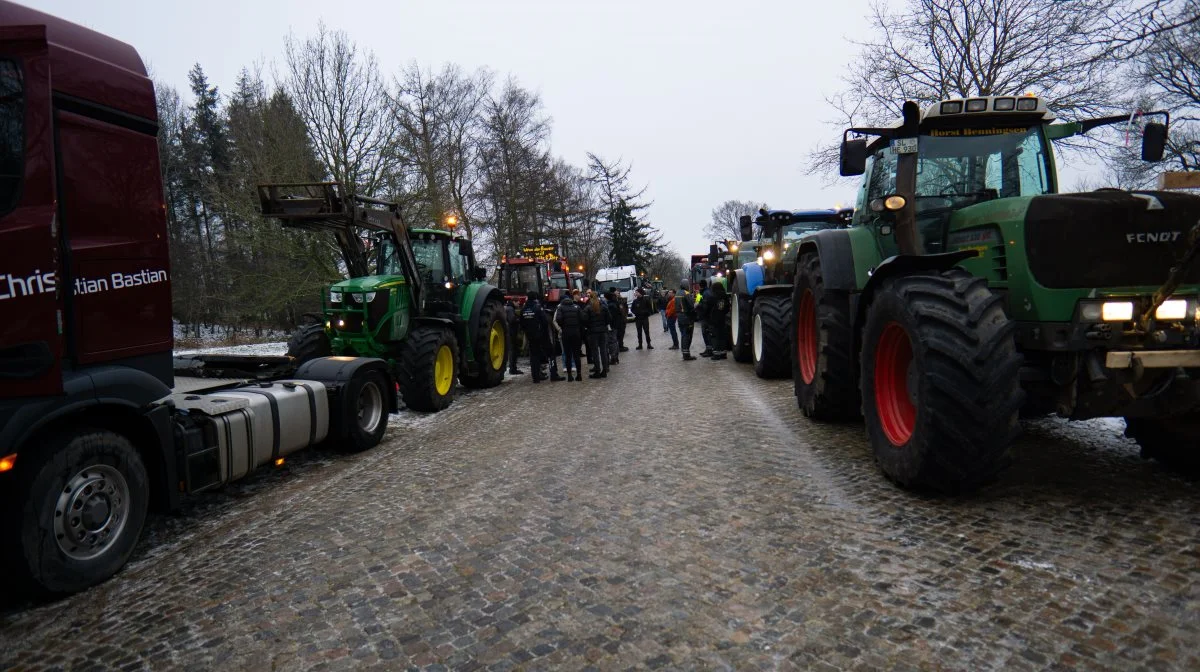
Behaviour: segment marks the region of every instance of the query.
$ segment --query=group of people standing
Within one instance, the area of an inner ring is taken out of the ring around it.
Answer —
[[[730,297],[722,284],[713,282],[711,286],[701,279],[694,288],[687,282],[682,283],[680,289],[667,292],[661,311],[664,333],[670,333],[674,344],[670,349],[681,349],[684,362],[698,359],[690,353],[694,326],[699,324],[705,348],[699,356],[710,357],[713,361],[726,359],[727,318],[730,310]]]
[[[511,347],[509,373],[519,375],[525,373],[516,367],[520,351],[515,345],[518,333],[523,333],[529,352],[532,379],[535,384],[545,380],[579,382],[583,380],[583,357],[590,365],[589,379],[607,378],[610,366],[620,364],[620,353],[630,350],[623,343],[626,325],[626,316],[629,311],[623,298],[614,289],[601,295],[592,290],[584,292],[575,289],[556,304],[545,305],[536,292],[529,292],[523,304],[517,307],[512,300],[507,303]],[[653,313],[652,309],[645,313],[646,339],[649,348],[648,316]],[[561,356],[565,377],[559,374],[558,360]],[[636,316],[640,306],[637,298],[632,305]],[[637,349],[641,349],[642,323],[639,322],[639,344]]]

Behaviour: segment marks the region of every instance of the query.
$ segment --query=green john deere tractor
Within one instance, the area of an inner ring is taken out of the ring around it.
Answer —
[[[466,387],[487,388],[501,384],[504,376],[508,344],[503,292],[484,281],[487,269],[477,266],[471,241],[442,230],[410,228],[403,224],[396,204],[347,194],[338,183],[261,184],[259,193],[263,216],[278,218],[284,226],[333,232],[342,254],[349,278],[332,285],[323,297],[323,312],[310,324],[302,325],[288,342],[288,354],[299,362],[331,354],[378,357],[388,361],[395,372],[406,407],[421,411],[440,411],[452,403],[456,378]]]
[[[800,409],[813,420],[832,420],[864,415],[869,439],[881,470],[901,486],[969,492],[996,476],[1019,429],[1018,417],[1055,414],[1071,419],[1120,416],[1146,456],[1177,465],[1195,465],[1200,457],[1200,301],[1200,196],[1168,192],[1106,189],[1060,195],[1051,141],[1130,119],[1124,115],[1058,124],[1038,97],[990,96],[942,101],[922,111],[912,100],[903,105],[903,119],[889,128],[849,128],[842,137],[840,174],[863,176],[851,228],[812,234],[798,244],[798,269],[793,287],[794,387]],[[1140,128],[1142,160],[1160,161],[1168,132],[1165,112],[1143,115],[1165,119]]]
[[[791,295],[799,248],[794,244],[805,236],[817,231],[840,228],[847,226],[854,209],[847,208],[838,210],[760,210],[757,219],[752,223],[748,214],[740,218],[742,241],[737,251],[738,264],[729,274],[731,299],[730,336],[731,351],[735,360],[741,362],[753,362],[756,375],[762,378],[787,378],[791,373]],[[758,225],[759,237],[753,240],[753,223]]]

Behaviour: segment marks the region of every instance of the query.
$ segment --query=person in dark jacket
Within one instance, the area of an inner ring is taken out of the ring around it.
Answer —
[[[559,304],[555,302],[554,304],[546,303],[541,303],[545,318],[546,327],[545,339],[546,347],[543,353],[545,363],[548,363],[549,373],[549,381],[558,382],[565,380],[559,373],[558,356],[562,351],[558,328],[554,321],[554,312]]]
[[[510,364],[508,373],[514,375],[521,375],[525,373],[517,368],[517,361],[520,354],[520,348],[518,340],[518,336],[520,329],[520,320],[512,300],[506,300],[505,306],[508,330],[508,345],[510,360]]]
[[[681,341],[682,359],[686,361],[697,359],[689,353],[693,334],[693,327],[696,317],[696,307],[694,295],[689,290],[689,284],[685,282],[674,298],[676,322],[680,332]]]
[[[610,288],[605,295],[605,304],[609,314],[610,333],[607,339],[610,364],[615,365],[619,364],[619,355],[622,350],[620,339],[626,320],[626,311],[615,288]]]
[[[696,315],[699,322],[701,335],[705,348],[700,354],[701,357],[710,357],[712,353],[712,331],[709,313],[713,304],[711,290],[706,280],[700,280],[698,284],[700,299],[696,306]]]
[[[548,325],[545,313],[535,292],[530,291],[521,312],[521,325],[527,340],[530,356],[530,365],[532,378],[534,383],[539,383],[545,378],[542,369],[545,358],[545,354],[549,347],[548,338]]]
[[[592,372],[590,378],[606,378],[610,363],[608,355],[607,338],[611,330],[609,311],[602,304],[598,296],[593,293],[584,312],[587,331],[589,356]]]
[[[645,334],[645,343],[648,349],[653,349],[650,338],[649,322],[649,318],[654,312],[652,302],[649,296],[647,296],[641,288],[636,293],[636,297],[631,306],[634,315],[638,341],[637,351],[643,349],[642,341],[643,331]]]
[[[710,298],[712,302],[709,311],[709,317],[708,321],[712,346],[711,360],[726,360],[726,342],[727,326],[726,321],[730,308],[730,298],[723,285],[719,283],[714,283],[710,289]]]
[[[557,308],[554,316],[553,325],[558,331],[564,357],[564,367],[568,381],[576,380],[581,382],[583,378],[580,348],[583,332],[582,309],[577,301],[568,295],[563,297]]]

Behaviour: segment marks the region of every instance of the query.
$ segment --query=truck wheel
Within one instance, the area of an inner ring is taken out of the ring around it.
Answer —
[[[749,297],[741,294],[736,294],[731,302],[730,335],[731,352],[735,361],[744,363],[752,361],[751,331],[752,304]]]
[[[795,352],[792,362],[792,373],[798,406],[805,416],[818,421],[841,421],[854,419],[860,415],[861,398],[852,356],[854,336],[852,331],[848,292],[825,289],[820,259],[815,253],[807,253],[801,258],[792,296]]]
[[[287,354],[294,359],[297,366],[313,359],[332,355],[331,345],[322,323],[301,325],[289,339]]]
[[[1156,460],[1168,468],[1188,476],[1200,476],[1200,449],[1195,445],[1200,434],[1200,411],[1187,414],[1161,418],[1126,418],[1126,436],[1135,440],[1141,448],[1141,454],[1143,458]]]
[[[448,328],[430,326],[421,326],[413,330],[402,346],[399,359],[396,366],[398,380],[405,405],[412,410],[434,412],[442,410],[450,405],[453,400],[453,391],[459,354],[455,338]]]
[[[986,281],[956,269],[938,274],[918,274],[887,280],[875,293],[867,312],[861,359],[861,388],[867,432],[878,464],[888,477],[902,486],[949,492],[970,492],[994,478],[1004,466],[1007,450],[1018,432],[1018,412],[1023,400],[1018,373],[1022,360],[1016,350],[1013,334],[1016,327],[1004,313],[1002,298],[989,290]]]
[[[782,378],[787,376],[791,371],[789,330],[790,316],[790,297],[771,294],[756,297],[753,307],[752,332],[752,353],[756,375],[762,378]]]
[[[475,375],[462,374],[462,385],[471,388],[489,388],[497,386],[503,381],[507,359],[509,355],[508,332],[504,307],[500,301],[490,300],[483,307],[474,337],[473,347],[479,370]]]
[[[378,370],[359,368],[342,390],[339,412],[336,417],[335,434],[342,437],[336,447],[346,452],[361,452],[376,446],[382,439],[387,429],[389,412],[387,399],[388,387],[387,377]]]
[[[19,528],[19,547],[23,556],[20,566],[36,586],[49,593],[74,593],[102,582],[118,572],[129,558],[141,533],[148,507],[148,481],[146,469],[137,451],[127,438],[107,430],[82,428],[53,436],[43,444],[42,459],[30,468],[27,494],[23,498]]]

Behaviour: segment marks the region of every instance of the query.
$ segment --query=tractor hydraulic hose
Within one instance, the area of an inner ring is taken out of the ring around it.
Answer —
[[[1162,286],[1154,293],[1150,306],[1139,318],[1136,329],[1144,333],[1151,318],[1162,303],[1170,297],[1180,284],[1184,276],[1195,261],[1200,251],[1200,221],[1189,232],[1187,239],[1188,248],[1186,252],[1176,265],[1172,268],[1169,276]]]

